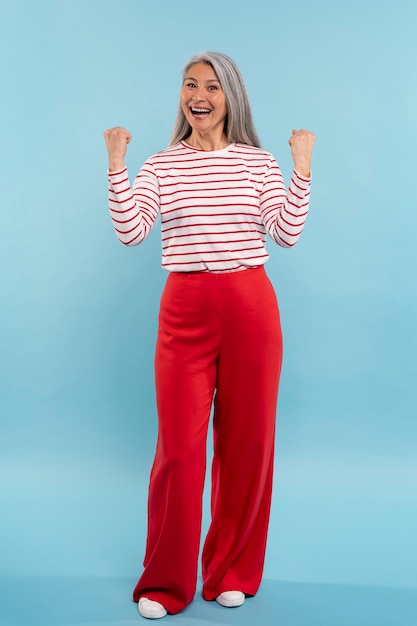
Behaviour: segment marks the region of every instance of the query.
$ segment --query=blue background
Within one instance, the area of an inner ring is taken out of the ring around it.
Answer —
[[[265,579],[285,583],[417,588],[417,454],[416,332],[417,304],[415,272],[417,95],[415,34],[417,7],[414,1],[292,2],[232,0],[158,2],[91,0],[71,2],[0,1],[1,94],[1,176],[0,479],[0,578],[10,605],[6,623],[18,623],[17,594],[22,602],[22,587],[39,590],[39,581],[125,579],[119,595],[126,602],[140,572],[145,540],[147,486],[156,433],[153,379],[153,355],[159,299],[167,273],[161,269],[158,225],[140,248],[124,249],[116,240],[107,210],[106,153],[102,133],[108,126],[123,125],[134,135],[127,157],[131,180],[146,157],[167,145],[177,108],[182,66],[192,54],[207,49],[224,51],[235,59],[244,74],[262,144],[276,156],[288,183],[291,172],[288,138],[292,128],[306,127],[316,133],[311,211],[302,239],[291,252],[269,244],[270,259],[267,269],[279,297],[285,341],[285,354],[278,415],[276,475]]]

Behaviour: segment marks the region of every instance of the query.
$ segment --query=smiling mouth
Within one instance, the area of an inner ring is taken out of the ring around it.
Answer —
[[[193,116],[204,117],[208,115],[211,111],[208,109],[202,108],[190,107],[190,110]]]

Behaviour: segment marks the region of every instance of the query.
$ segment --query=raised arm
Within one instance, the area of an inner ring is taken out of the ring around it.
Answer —
[[[281,172],[276,162],[272,160],[266,173],[261,198],[261,213],[266,228],[269,234],[278,245],[289,248],[296,244],[301,234],[306,220],[309,207],[310,189],[310,178],[311,156],[315,138],[313,134],[305,130],[293,131],[289,142],[294,163],[294,169],[289,186],[286,192]]]
[[[117,127],[104,132],[104,136],[108,152],[109,160],[108,180],[109,184],[109,207],[111,217],[116,234],[121,243],[128,246],[137,245],[143,241],[150,232],[159,212],[159,186],[151,164],[146,162],[137,176],[132,190],[129,181],[128,172],[124,161],[128,144],[131,139],[130,133],[125,128]]]

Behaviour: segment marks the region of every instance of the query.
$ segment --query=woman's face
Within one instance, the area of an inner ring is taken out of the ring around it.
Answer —
[[[193,130],[211,134],[216,132],[223,133],[227,110],[225,98],[221,85],[212,67],[205,63],[198,63],[190,67],[187,73],[181,90],[180,101],[182,109],[186,118]]]

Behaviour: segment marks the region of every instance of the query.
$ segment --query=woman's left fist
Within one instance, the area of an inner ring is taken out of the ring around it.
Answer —
[[[307,177],[310,177],[311,160],[312,152],[316,136],[309,131],[304,129],[299,130],[292,130],[292,135],[288,142],[291,148],[292,157],[294,162],[294,167],[300,175]]]

